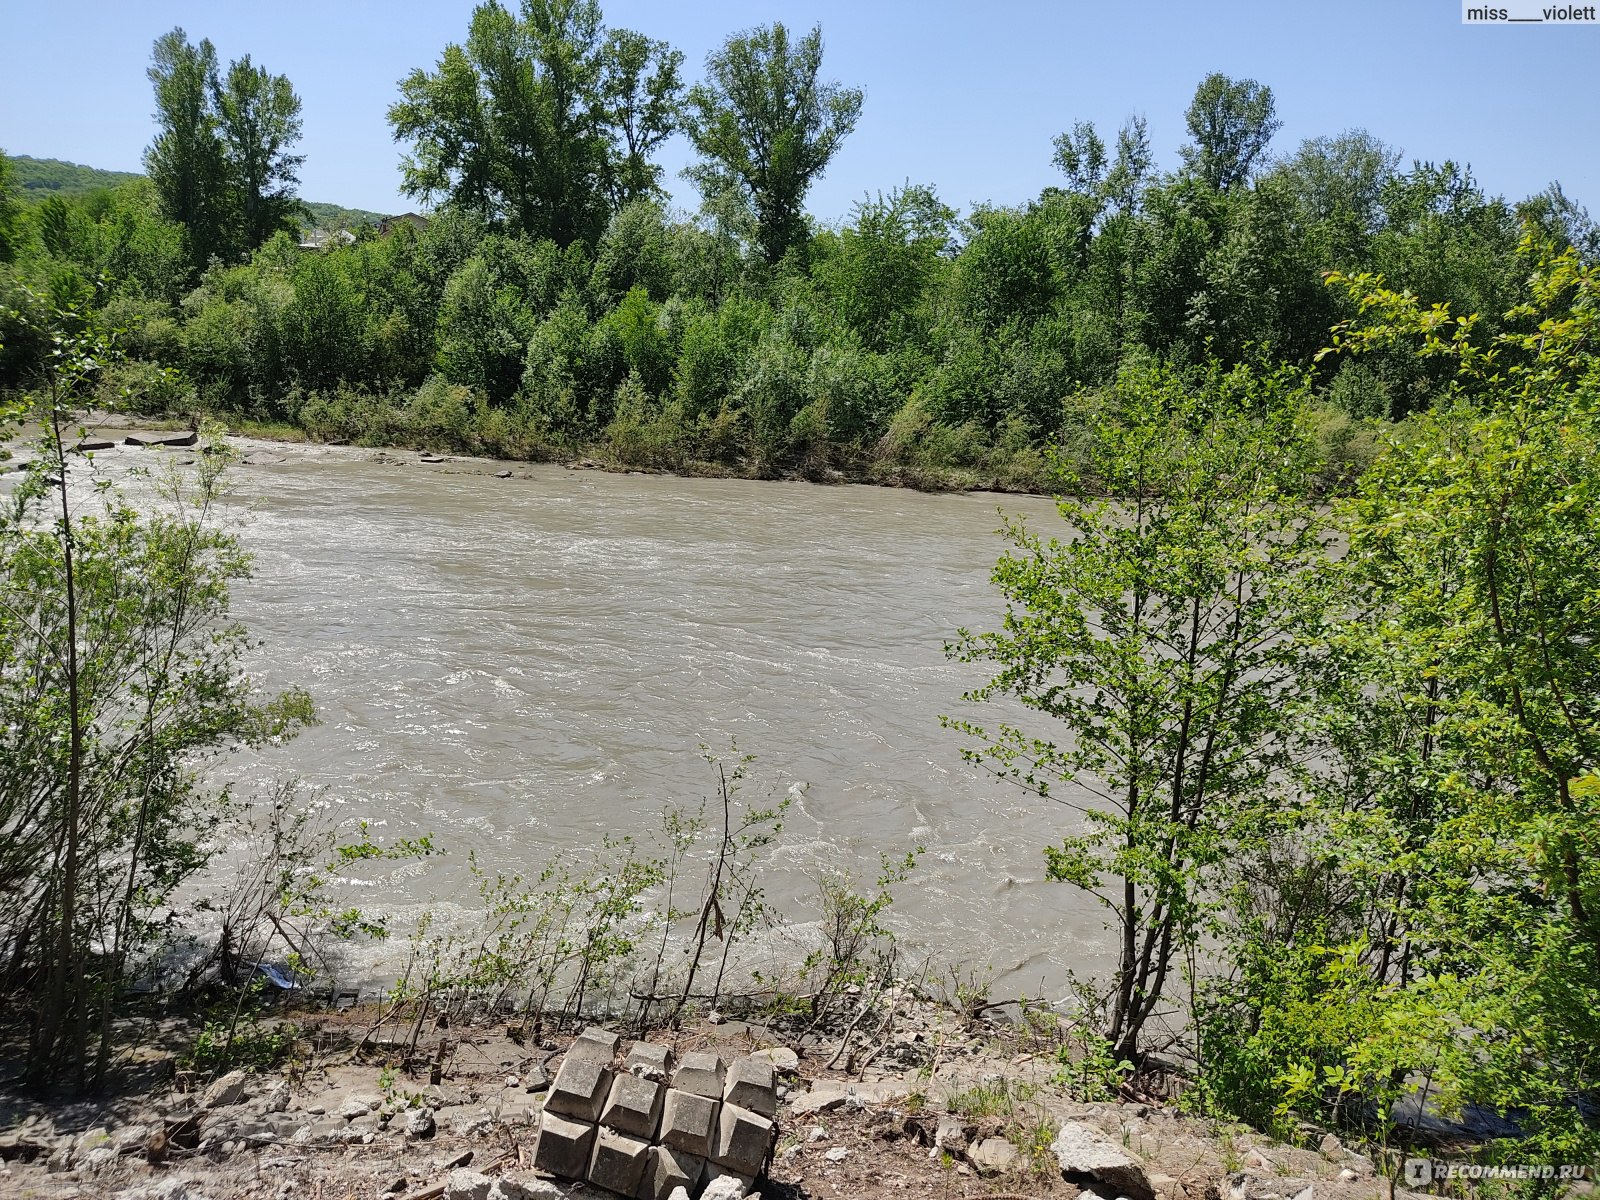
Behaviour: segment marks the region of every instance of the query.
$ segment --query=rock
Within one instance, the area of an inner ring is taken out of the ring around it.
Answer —
[[[824,1157],[827,1161],[835,1163],[844,1161],[849,1155],[850,1151],[844,1147],[835,1147],[825,1152]]]
[[[564,1200],[565,1193],[553,1183],[533,1175],[503,1175],[491,1187],[488,1200]]]
[[[590,1123],[596,1122],[610,1091],[611,1083],[610,1057],[601,1062],[598,1058],[576,1057],[569,1052],[561,1067],[551,1088],[545,1104],[546,1112],[568,1117]]]
[[[443,457],[429,454],[424,454],[419,457],[419,462],[425,464],[439,464],[446,461]]]
[[[720,1100],[723,1095],[725,1068],[719,1056],[709,1052],[696,1052],[685,1056],[673,1075],[672,1087],[678,1091]]]
[[[495,478],[502,479],[508,479],[513,477],[513,472],[509,470],[503,470],[495,473]]]
[[[1063,1126],[1050,1147],[1065,1180],[1083,1185],[1096,1182],[1131,1200],[1155,1200],[1154,1192],[1143,1167],[1129,1154],[1099,1131],[1083,1125],[1069,1123]]]
[[[551,1079],[542,1066],[534,1065],[525,1071],[522,1078],[525,1092],[534,1094],[548,1090],[551,1084]]]
[[[368,1115],[378,1105],[364,1097],[353,1097],[346,1100],[334,1111],[333,1116],[347,1120],[351,1120]]]
[[[610,1129],[649,1141],[654,1137],[661,1117],[663,1090],[660,1084],[638,1075],[624,1073],[616,1076],[600,1116],[600,1123]]]
[[[826,1129],[821,1126],[812,1126],[807,1133],[807,1142],[815,1143],[827,1140],[829,1136]]]
[[[765,1059],[746,1057],[734,1060],[727,1070],[723,1095],[724,1102],[756,1112],[770,1119],[777,1116],[777,1104],[773,1064]]]
[[[265,1097],[265,1104],[264,1111],[269,1114],[286,1112],[290,1102],[291,1096],[291,1088],[288,1080],[280,1080]]]
[[[426,1107],[407,1112],[402,1131],[407,1140],[418,1140],[432,1137],[436,1131],[436,1122],[432,1109]]]
[[[241,1070],[234,1070],[214,1081],[208,1086],[202,1095],[200,1105],[201,1109],[213,1109],[237,1104],[244,1098],[248,1076]]]
[[[741,1175],[753,1177],[759,1174],[771,1143],[774,1126],[772,1121],[759,1114],[730,1103],[724,1103],[721,1108],[710,1157],[713,1163]]]
[[[713,1009],[708,1012],[706,1018],[707,1022],[712,1025],[719,1025],[724,1023],[726,1019],[719,1011]]]
[[[101,451],[113,449],[117,445],[114,441],[99,439],[82,440],[71,448],[76,452],[81,453]]]
[[[772,1047],[754,1052],[750,1058],[764,1059],[772,1064],[773,1070],[779,1074],[792,1074],[798,1071],[799,1057],[795,1051],[786,1047]]]
[[[1338,1177],[1340,1181],[1348,1183],[1357,1181],[1360,1177],[1355,1171],[1348,1168],[1344,1168],[1339,1173]]]
[[[624,1070],[647,1079],[663,1082],[669,1077],[673,1063],[673,1053],[669,1047],[647,1042],[638,1042],[631,1049],[624,1062]]]
[[[983,1140],[967,1152],[967,1158],[982,1176],[992,1176],[1002,1174],[1014,1169],[1020,1161],[1020,1155],[1015,1146],[1006,1138],[991,1137]]]
[[[636,1192],[643,1177],[651,1146],[646,1140],[635,1138],[608,1128],[602,1128],[597,1131],[587,1177],[595,1185],[625,1196],[631,1196]]]
[[[677,1186],[672,1191],[666,1200],[692,1200],[686,1187],[682,1186]]]
[[[403,1174],[393,1179],[383,1190],[382,1195],[396,1195],[406,1192],[409,1186],[409,1177]]]
[[[542,1120],[534,1152],[534,1167],[549,1174],[580,1180],[586,1176],[596,1131],[593,1125],[569,1120],[547,1112]]]
[[[478,1172],[463,1169],[459,1169],[451,1172],[447,1179],[442,1196],[442,1200],[488,1200],[492,1182],[489,1177]]]
[[[933,1137],[933,1144],[936,1149],[957,1156],[965,1154],[970,1136],[967,1125],[961,1119],[951,1116],[942,1116],[938,1121]]]
[[[708,1181],[700,1196],[700,1200],[744,1200],[754,1179],[720,1169],[713,1164],[708,1164],[706,1173]]]
[[[718,1100],[669,1088],[664,1101],[659,1136],[661,1143],[704,1158],[710,1156],[712,1135],[719,1106]]]
[[[1319,1152],[1323,1155],[1330,1158],[1342,1154],[1344,1149],[1343,1145],[1339,1138],[1332,1133],[1327,1133],[1322,1138],[1319,1144]]]
[[[704,1159],[683,1150],[657,1144],[650,1149],[639,1194],[659,1198],[679,1188],[686,1190],[695,1187],[704,1171],[705,1165]]]

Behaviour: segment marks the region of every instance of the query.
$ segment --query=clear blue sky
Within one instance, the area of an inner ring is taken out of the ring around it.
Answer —
[[[1468,161],[1485,188],[1517,199],[1559,178],[1573,197],[1600,211],[1600,140],[1595,133],[1594,93],[1600,65],[1600,27],[1462,27],[1459,0],[1216,0],[1200,3],[1055,0],[1035,3],[874,0],[702,0],[684,5],[608,0],[607,24],[636,28],[685,50],[689,77],[698,79],[706,54],[734,30],[780,18],[793,27],[824,26],[826,74],[867,91],[861,122],[809,199],[810,210],[825,221],[842,217],[862,195],[909,180],[933,184],[952,205],[1020,202],[1055,180],[1049,140],[1078,118],[1096,121],[1108,141],[1129,112],[1145,113],[1160,164],[1171,167],[1185,138],[1182,115],[1199,79],[1213,69],[1271,85],[1284,123],[1273,150],[1288,151],[1306,137],[1363,126],[1413,158]],[[214,42],[223,61],[243,55],[289,77],[304,101],[302,196],[383,211],[412,207],[397,194],[399,153],[384,118],[398,79],[415,66],[432,67],[446,42],[464,38],[469,0],[286,0],[161,2],[157,0],[0,0],[0,149],[134,171],[154,130],[146,71],[151,41],[175,25]],[[663,156],[677,200],[690,206],[694,193],[676,174],[691,154],[678,138]]]

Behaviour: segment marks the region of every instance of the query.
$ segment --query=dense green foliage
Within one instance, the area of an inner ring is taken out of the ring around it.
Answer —
[[[0,509],[0,852],[0,982],[28,1029],[26,1075],[38,1091],[99,1079],[110,1061],[112,1010],[172,915],[172,895],[218,848],[210,835],[228,810],[228,792],[203,783],[203,765],[231,745],[265,741],[291,732],[311,716],[304,692],[262,700],[241,668],[250,639],[228,615],[231,585],[248,574],[249,562],[234,538],[217,528],[213,511],[226,454],[208,453],[193,482],[171,475],[159,482],[160,504],[142,514],[102,481],[85,490],[73,416],[89,380],[106,366],[106,342],[70,312],[48,312],[46,363],[35,384],[0,410],[8,438],[24,426],[41,431],[28,471]]]
[[[956,722],[972,741],[966,757],[1043,794],[1067,780],[1096,796],[1063,844],[1046,851],[1050,875],[1093,893],[1110,910],[1116,967],[1106,986],[1083,996],[1116,1058],[1135,1064],[1154,1039],[1157,1008],[1189,1012],[1177,1043],[1192,1053],[1196,1103],[1292,1133],[1294,1116],[1410,1140],[1418,1097],[1447,1116],[1472,1103],[1514,1120],[1519,1132],[1484,1146],[1484,1157],[1502,1162],[1590,1164],[1600,1157],[1600,1131],[1582,1112],[1600,1093],[1600,601],[1593,578],[1600,551],[1600,272],[1570,247],[1560,252],[1529,235],[1520,246],[1526,292],[1490,323],[1388,288],[1377,276],[1334,277],[1358,315],[1335,330],[1334,350],[1363,358],[1401,354],[1442,371],[1431,405],[1393,432],[1351,496],[1329,510],[1300,502],[1308,454],[1300,379],[1242,368],[1186,380],[1167,371],[1124,371],[1113,391],[1115,426],[1096,439],[1091,459],[1119,502],[1060,504],[1070,537],[1048,540],[1016,526],[994,576],[1008,606],[1001,630],[962,637],[951,652],[1000,667],[969,699],[1020,702],[1026,719],[987,728]]]
[[[1526,275],[1515,254],[1523,220],[1590,255],[1600,246],[1592,221],[1557,186],[1517,204],[1484,193],[1459,164],[1411,163],[1362,130],[1314,139],[1274,159],[1275,103],[1269,87],[1213,74],[1198,85],[1176,171],[1162,172],[1141,117],[1108,142],[1082,121],[1054,141],[1062,183],[1019,205],[984,205],[963,216],[915,183],[865,198],[836,226],[806,216],[803,198],[862,114],[862,92],[826,80],[819,29],[797,38],[780,24],[738,32],[708,58],[703,81],[687,87],[679,52],[636,31],[607,29],[595,0],[527,0],[516,12],[491,2],[475,8],[464,40],[403,80],[390,111],[408,191],[439,203],[427,223],[301,252],[273,205],[252,209],[248,196],[271,199],[230,113],[273,95],[255,143],[283,181],[292,176],[293,91],[243,60],[223,72],[209,46],[173,33],[159,41],[152,73],[164,126],[149,155],[155,178],[24,208],[0,282],[96,312],[102,325],[128,328],[129,360],[108,379],[150,410],[201,411],[297,428],[318,439],[419,445],[533,458],[588,454],[626,465],[689,471],[866,478],[928,486],[1048,487],[1047,446],[1085,466],[1095,420],[1130,367],[1304,369],[1318,488],[1346,486],[1372,454],[1371,422],[1425,411],[1450,383],[1443,364],[1386,347],[1356,359],[1315,360],[1331,326],[1355,312],[1349,297],[1321,282],[1328,271],[1381,273],[1392,288],[1483,315],[1481,334],[1493,335]],[[690,173],[705,197],[694,216],[663,208],[654,151],[681,125],[702,155]],[[15,386],[39,351],[24,330],[0,330],[0,387]],[[222,203],[205,179],[233,178]]]

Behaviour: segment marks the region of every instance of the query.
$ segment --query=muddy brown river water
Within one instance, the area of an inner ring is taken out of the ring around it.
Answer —
[[[234,470],[236,512],[257,573],[236,592],[236,611],[263,643],[251,665],[265,684],[307,686],[322,721],[283,749],[231,758],[225,770],[247,784],[294,770],[349,819],[370,819],[384,835],[430,833],[448,853],[424,870],[395,871],[360,898],[404,913],[467,898],[466,850],[490,866],[535,872],[556,853],[658,828],[665,804],[698,802],[714,785],[699,744],[757,754],[750,794],[779,796],[801,784],[783,836],[763,868],[768,897],[794,922],[814,920],[817,872],[847,866],[870,880],[879,856],[925,847],[920,866],[899,892],[892,924],[942,961],[990,964],[1003,987],[1060,995],[1067,970],[1098,966],[1102,916],[1084,897],[1044,880],[1041,848],[1071,824],[1071,812],[1001,784],[961,762],[959,737],[939,726],[982,671],[946,660],[942,644],[960,626],[991,627],[1001,608],[986,576],[1000,550],[998,508],[1056,522],[1045,499],[633,475],[519,466],[512,480],[492,477],[501,464],[386,462],[372,451],[246,443],[251,459]],[[151,451],[108,451],[95,469],[115,473],[117,460]]]

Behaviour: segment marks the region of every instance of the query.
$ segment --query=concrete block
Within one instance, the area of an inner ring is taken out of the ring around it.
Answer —
[[[564,1119],[547,1112],[542,1119],[534,1153],[534,1167],[549,1174],[571,1179],[583,1179],[588,1171],[596,1131],[593,1125]]]
[[[648,1142],[610,1129],[601,1128],[597,1132],[587,1177],[590,1183],[631,1198],[637,1191],[644,1174],[651,1147]]]
[[[711,1151],[712,1137],[720,1104],[718,1100],[669,1088],[664,1100],[659,1136],[659,1142],[701,1157],[708,1157]]]
[[[755,1178],[707,1162],[702,1178],[701,1200],[742,1200],[753,1189]]]
[[[704,1170],[704,1159],[686,1151],[666,1146],[655,1145],[651,1149],[635,1200],[668,1200],[674,1190],[680,1188],[687,1192],[695,1189]]]
[[[620,1050],[620,1037],[609,1031],[593,1025],[585,1029],[568,1049],[566,1059],[580,1058],[598,1061],[607,1066],[611,1065]]]
[[[770,1119],[777,1118],[776,1080],[773,1063],[767,1059],[750,1056],[734,1060],[727,1069],[723,1097],[724,1101],[755,1112]]]
[[[597,1121],[602,1107],[609,1093],[611,1082],[611,1071],[606,1064],[589,1058],[569,1058],[564,1061],[546,1098],[545,1111],[591,1123]]]
[[[655,1137],[662,1109],[662,1086],[648,1079],[626,1073],[615,1076],[600,1116],[602,1126],[649,1141]]]
[[[673,1064],[673,1053],[669,1047],[642,1041],[634,1044],[624,1062],[623,1070],[654,1080],[666,1082]]]
[[[773,1122],[759,1114],[725,1102],[721,1108],[710,1157],[714,1164],[741,1175],[756,1176],[764,1164],[773,1134]]]
[[[695,1052],[685,1056],[673,1074],[672,1087],[677,1090],[718,1100],[722,1099],[725,1073],[724,1064],[718,1055],[708,1052]]]

